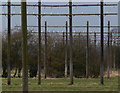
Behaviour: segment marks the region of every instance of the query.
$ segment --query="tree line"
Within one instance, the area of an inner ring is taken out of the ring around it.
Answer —
[[[54,34],[47,33],[47,45],[46,69],[46,75],[47,77],[56,78],[60,78],[65,77],[65,52],[67,48],[67,55],[68,53],[67,62],[67,69],[69,69],[69,63],[70,59],[69,54],[69,38],[68,41],[68,46],[66,49],[66,42],[65,33],[62,35],[58,33]],[[87,40],[86,36],[79,34],[78,35],[74,35],[73,42],[73,69],[74,77],[81,78],[87,77],[86,76],[86,44]],[[15,29],[11,35],[11,55],[10,59],[11,63],[11,71],[13,71],[12,77],[21,77],[22,73],[22,46],[21,48],[22,42],[22,35],[21,30],[17,31]],[[89,38],[89,48],[88,61],[89,59],[88,68],[88,77],[96,78],[100,76],[100,46],[99,41],[97,44],[96,41]],[[28,31],[28,55],[29,77],[37,77],[38,67],[38,39],[35,34]],[[104,71],[107,71],[108,61],[109,61],[110,70],[119,68],[118,67],[118,62],[119,60],[117,56],[118,56],[118,46],[114,45],[111,45],[111,52],[112,53],[108,52],[108,48],[107,45],[104,45],[104,56],[105,61],[104,62],[104,67],[105,65]],[[7,37],[4,33],[3,35],[4,35],[2,39],[2,64],[3,72],[2,77],[7,77]],[[42,37],[41,58],[42,62],[41,66],[42,68],[42,72],[44,75],[44,71],[45,49],[45,34],[43,34]],[[67,76],[69,76],[69,70],[67,70]],[[107,56],[111,55],[110,56],[110,57]]]

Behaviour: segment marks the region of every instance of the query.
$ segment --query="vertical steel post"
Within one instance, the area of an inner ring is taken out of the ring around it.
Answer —
[[[63,46],[65,45],[65,41],[64,43],[65,37],[65,32],[63,32]]]
[[[120,53],[120,0],[118,3],[118,27],[119,25],[118,30],[117,43],[116,41],[117,45],[117,52],[116,53],[117,63],[116,67],[117,65],[116,69],[117,67],[118,74],[120,74],[120,61],[119,57]],[[118,80],[118,89],[120,89],[120,80]]]
[[[86,49],[86,78],[88,78],[88,72],[89,68],[88,70],[89,58],[89,22],[87,20],[87,36]]]
[[[80,44],[80,37],[81,33],[79,31],[79,46]]]
[[[72,28],[72,0],[69,0],[69,23],[70,37],[70,85],[74,84],[73,83],[73,54],[72,56],[73,48],[73,41]]]
[[[100,69],[100,78],[101,78],[100,82],[103,86],[104,82],[104,14],[103,16],[104,11],[102,10],[104,10],[103,5],[103,0],[101,0],[100,10],[101,12],[101,16],[100,14],[101,20],[101,56]]]
[[[67,76],[68,70],[68,24],[66,20],[66,38],[65,51],[65,78],[67,78],[68,74]]]
[[[94,32],[94,44],[96,50],[96,32]]]
[[[42,84],[41,83],[41,14],[40,16],[41,12],[41,0],[39,0],[38,5],[38,15],[39,13],[38,18],[38,43],[39,41],[38,50],[38,85]]]
[[[11,4],[10,0],[8,0],[8,51],[7,58],[8,56],[7,63],[7,76],[8,80],[7,78],[7,84],[10,85],[11,85],[11,69],[10,64],[11,64],[10,60],[11,56],[10,58],[11,54],[11,14],[10,16],[11,12],[11,8],[10,5],[11,7],[10,3]]]
[[[118,3],[118,27],[119,25],[118,30],[118,36],[117,39],[118,37],[117,44],[119,47],[120,43],[120,0]],[[119,55],[119,51],[117,54]],[[119,65],[119,62],[118,63]],[[118,65],[118,67],[119,67],[119,66]]]
[[[78,39],[80,40],[78,40],[79,48],[80,48],[80,44],[81,34],[79,31],[79,35]],[[79,50],[80,53],[80,49]]]
[[[112,75],[112,69],[113,63],[112,65],[113,61],[113,57],[112,48],[112,32],[110,32],[110,54],[109,52],[110,56],[110,72]]]
[[[114,54],[114,72],[116,69],[116,40],[114,35],[114,48],[113,46]]]
[[[110,77],[110,55],[109,57],[110,51],[109,43],[110,39],[110,21],[108,21],[108,61],[107,68],[107,72],[108,76],[107,74],[108,80]]]
[[[79,48],[80,48],[80,44],[81,34],[80,31],[78,35],[78,40]],[[81,49],[79,49],[79,50],[80,50]]]
[[[79,49],[79,57],[81,57],[80,54],[80,45],[81,37],[81,33],[79,31],[79,38],[78,36],[79,41],[78,39]],[[80,61],[80,60],[79,59],[79,61]]]
[[[27,14],[26,10],[27,12],[26,7],[26,1],[21,2],[22,6],[21,7],[22,19],[21,17],[22,20],[21,21],[22,25],[21,23],[22,27],[22,61],[23,73],[22,71],[23,77],[22,85],[23,89],[23,93],[28,93],[28,64],[27,51],[27,16],[26,12]]]
[[[45,49],[44,62],[44,77],[46,80],[47,74],[47,22],[45,20]]]

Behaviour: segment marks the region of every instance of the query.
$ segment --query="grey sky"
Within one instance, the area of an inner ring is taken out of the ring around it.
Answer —
[[[86,25],[86,22],[89,21],[90,23],[90,25],[100,25],[100,16],[77,16],[73,17],[73,25],[77,25],[81,26]],[[43,18],[42,16],[42,25],[44,25],[44,22],[47,21],[48,23],[48,25],[58,25],[56,26],[63,25],[61,26],[65,25],[65,22],[70,20],[69,19],[69,18],[65,16],[59,17],[61,16],[55,17],[57,16],[50,17],[52,16],[48,17],[44,16]],[[75,7],[77,8],[73,8],[73,13],[79,14],[84,13],[99,13],[100,7]],[[42,13],[55,13],[59,14],[64,13],[69,13],[67,7],[63,8],[42,8]],[[110,21],[111,21],[111,25],[118,25],[118,20],[117,16],[105,16],[105,24],[103,25],[107,25],[107,22]],[[33,26],[37,26],[37,16],[28,16],[28,25]],[[17,15],[18,16],[12,16],[12,28],[16,25],[21,25],[21,17]],[[116,6],[112,7],[108,7],[108,6],[104,8],[104,12],[111,13],[117,13],[118,11],[118,7]],[[2,16],[2,24],[3,30],[7,29],[7,16]],[[37,8],[34,7],[32,8],[33,7],[28,7],[28,13],[34,13],[32,12],[37,13],[38,11],[37,12]],[[20,13],[20,7],[12,7],[12,13]],[[52,31],[62,31],[66,29],[58,28],[50,28],[47,30]],[[45,3],[45,2],[42,4],[68,4],[67,2],[61,3],[56,2],[58,3],[53,2]],[[86,31],[86,27],[85,29],[81,28],[72,29],[75,31]],[[76,2],[72,4],[93,4],[93,3],[85,2],[87,3]],[[7,12],[7,8],[3,7],[2,10],[3,13]],[[91,31],[95,30],[93,31],[97,31],[100,29],[93,28],[95,29],[90,29]],[[99,2],[95,2],[97,3],[94,3],[95,4],[99,4]],[[31,4],[38,4],[36,3],[28,3]],[[37,30],[37,28],[34,28],[34,30]],[[116,2],[115,2],[116,4],[118,3]],[[16,4],[18,4],[17,2]],[[42,30],[44,30],[43,28]]]

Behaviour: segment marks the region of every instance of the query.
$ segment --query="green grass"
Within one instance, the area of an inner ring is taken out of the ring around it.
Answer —
[[[118,91],[118,78],[111,78],[109,79],[105,78],[105,84],[103,85],[100,84],[100,79],[98,78],[99,79],[88,78],[90,79],[80,78],[76,78],[74,79],[74,83],[73,85],[69,85],[69,79],[60,78],[54,79],[42,79],[42,83],[41,85],[37,85],[37,78],[29,78],[29,90],[32,91]],[[7,79],[3,78],[2,81],[2,90],[5,91],[21,91],[22,89],[22,79],[20,78],[21,79],[17,78],[12,78],[12,83],[9,87],[6,83],[7,81]]]

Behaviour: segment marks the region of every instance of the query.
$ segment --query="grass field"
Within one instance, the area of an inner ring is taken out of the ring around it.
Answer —
[[[80,78],[75,78],[74,81],[74,85],[69,85],[69,79],[65,79],[61,78],[53,79],[49,78],[51,79],[42,79],[42,83],[41,85],[37,85],[37,78],[29,78],[29,90],[32,91],[118,91],[118,79],[117,77],[115,78],[111,78],[109,79],[105,78],[105,83],[104,85],[100,85],[100,81],[99,77],[98,79],[88,78],[90,79]],[[12,78],[12,83],[9,87],[6,83],[7,81],[7,79],[3,78],[2,81],[2,90],[5,91],[21,91],[22,89],[22,79],[20,78]]]

